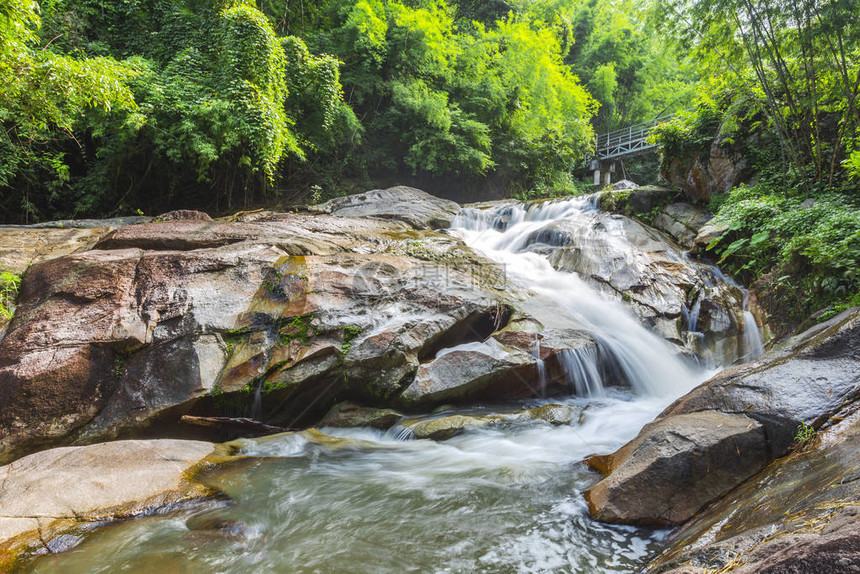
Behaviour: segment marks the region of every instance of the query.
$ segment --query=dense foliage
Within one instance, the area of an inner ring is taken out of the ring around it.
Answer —
[[[11,319],[14,314],[15,306],[21,281],[20,276],[0,268],[0,322]]]
[[[4,0],[0,11],[3,59],[0,70],[0,219],[21,222],[193,207],[219,212],[263,202],[308,200],[312,189],[325,195],[373,185],[407,181],[440,193],[506,195],[576,189],[572,174],[589,155],[595,133],[688,105],[694,83],[689,65],[679,63],[671,44],[658,38],[646,9],[634,3],[603,0],[321,0],[313,3],[282,0],[42,0]]]
[[[12,31],[3,49],[12,55],[0,93],[0,109],[4,130],[1,184],[11,189],[0,204],[8,221],[20,213],[25,220],[56,216],[121,213],[176,204],[197,204],[216,209],[230,208],[238,199],[245,205],[265,194],[279,177],[280,162],[287,155],[301,157],[333,129],[333,116],[341,105],[337,63],[329,57],[313,58],[299,39],[277,37],[268,19],[249,1],[177,2],[158,0],[129,0],[113,2],[50,0],[41,4],[41,18],[31,2],[21,2],[18,10],[5,14]],[[299,116],[305,121],[315,118],[311,129],[296,123]]]
[[[745,0],[666,1],[662,5],[669,31],[682,39],[694,54],[702,75],[701,94],[693,108],[660,127],[656,135],[666,159],[696,156],[707,162],[714,145],[748,161],[755,181],[712,199],[712,208],[727,231],[709,246],[722,265],[748,282],[756,282],[762,299],[787,327],[821,308],[830,309],[825,316],[860,301],[860,277],[857,272],[860,255],[860,113],[858,98],[860,76],[860,1],[844,0],[822,3],[810,0],[749,2]]]
[[[860,305],[860,198],[832,191],[822,191],[812,194],[787,193],[778,185],[761,182],[752,187],[740,186],[714,201],[717,212],[716,222],[728,226],[727,232],[710,246],[718,254],[721,265],[747,280],[759,282],[758,288],[765,303],[785,322],[794,323],[801,321],[814,311],[831,306],[828,316],[851,305]]]
[[[441,0],[411,6],[397,1],[356,0],[319,2],[310,10],[294,3],[284,3],[284,32],[297,30],[313,50],[332,54],[344,62],[342,79],[348,104],[356,111],[364,129],[363,147],[352,157],[360,171],[381,178],[406,172],[414,176],[461,176],[461,180],[471,177],[503,174],[516,183],[531,182],[568,171],[572,163],[583,158],[591,145],[592,131],[588,121],[594,108],[593,101],[562,61],[562,46],[554,30],[537,21],[511,14],[489,26],[476,22],[464,23],[456,19],[456,10]]]

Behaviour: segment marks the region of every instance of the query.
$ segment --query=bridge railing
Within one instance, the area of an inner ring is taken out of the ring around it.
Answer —
[[[596,145],[596,156],[601,159],[608,159],[634,153],[655,147],[654,144],[647,143],[647,138],[656,126],[674,118],[675,114],[670,114],[606,133],[598,135]]]

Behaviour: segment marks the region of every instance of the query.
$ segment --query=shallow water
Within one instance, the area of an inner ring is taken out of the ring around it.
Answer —
[[[581,491],[599,478],[579,462],[593,452],[609,452],[628,440],[665,405],[663,399],[631,400],[633,395],[611,392],[605,399],[567,401],[586,407],[583,425],[557,427],[541,422],[470,432],[439,443],[427,440],[398,442],[391,436],[377,431],[323,429],[327,434],[348,439],[334,444],[316,444],[317,435],[293,434],[244,442],[244,453],[266,457],[250,468],[229,472],[214,481],[237,501],[233,506],[209,503],[175,514],[149,517],[101,529],[72,551],[38,560],[31,571],[65,573],[122,572],[516,572],[630,572],[659,546],[663,533],[591,522]],[[230,525],[226,530],[194,529],[195,524],[215,521]]]

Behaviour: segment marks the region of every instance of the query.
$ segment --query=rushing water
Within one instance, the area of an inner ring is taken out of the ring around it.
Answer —
[[[459,214],[452,224],[454,231],[469,245],[504,266],[507,279],[535,295],[522,303],[523,307],[547,327],[575,327],[589,331],[601,347],[610,353],[635,391],[641,395],[676,396],[689,389],[698,375],[676,356],[667,342],[641,325],[621,303],[608,301],[575,274],[556,270],[543,254],[530,250],[529,240],[549,222],[563,220],[569,223],[580,223],[583,237],[596,232],[592,220],[596,209],[591,198],[577,198],[570,200],[531,205],[511,204],[488,210],[466,209]],[[627,246],[618,241],[618,251],[623,253]],[[610,230],[604,230],[610,242],[614,239]]]
[[[255,573],[472,572],[629,572],[638,569],[661,544],[663,532],[600,524],[590,520],[581,492],[599,478],[580,462],[589,454],[610,452],[630,439],[667,404],[706,376],[678,359],[667,342],[648,331],[620,304],[607,301],[574,274],[556,271],[541,254],[529,250],[524,239],[549,220],[588,218],[593,207],[586,198],[533,206],[504,206],[485,211],[465,210],[455,220],[453,233],[506,268],[507,280],[531,292],[523,307],[546,326],[589,330],[604,352],[610,354],[633,387],[626,392],[604,386],[594,349],[570,351],[561,358],[577,396],[562,401],[585,409],[580,422],[557,427],[541,421],[522,421],[468,432],[445,441],[411,440],[409,430],[399,426],[386,433],[363,429],[311,431],[243,441],[244,453],[261,457],[254,463],[211,478],[235,500],[235,504],[206,503],[101,529],[71,551],[37,560],[31,567],[34,572],[92,573],[97,572],[251,572]],[[695,330],[695,309],[690,310],[687,320]],[[521,406],[549,403],[549,399],[537,399]]]

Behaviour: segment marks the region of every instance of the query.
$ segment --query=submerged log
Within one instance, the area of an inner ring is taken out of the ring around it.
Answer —
[[[214,428],[227,431],[259,436],[299,430],[300,429],[282,427],[270,425],[261,422],[250,418],[214,417],[202,417],[198,416],[184,415],[180,420],[184,423],[199,426]]]

